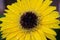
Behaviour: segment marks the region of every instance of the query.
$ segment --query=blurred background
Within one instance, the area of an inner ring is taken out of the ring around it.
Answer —
[[[7,7],[5,6],[10,5],[16,2],[16,0],[0,0],[0,18],[5,16],[3,14],[5,9],[7,9]],[[55,9],[59,12],[59,16],[60,14],[60,0],[53,0],[53,3],[50,5],[56,6],[57,9]],[[58,29],[54,30],[56,31],[58,35],[56,36],[57,40],[60,40],[60,30]],[[2,35],[0,31],[0,40],[2,40],[1,37],[1,36]],[[60,17],[58,18],[60,21]],[[4,38],[3,40],[5,40]],[[60,25],[60,24],[59,23],[59,25]]]

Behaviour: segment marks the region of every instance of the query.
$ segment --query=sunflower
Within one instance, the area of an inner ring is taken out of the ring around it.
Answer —
[[[7,8],[9,9],[4,10],[7,12],[3,14],[6,16],[2,18],[0,18],[0,21],[2,21],[2,24],[0,24],[1,28],[0,32],[1,30],[2,32],[2,38],[6,38],[6,40],[48,40],[48,39],[52,40],[56,40],[55,36],[57,35],[55,31],[52,29],[59,29],[60,27],[58,26],[59,22],[56,18],[60,16],[59,15],[57,11],[56,12],[56,7],[54,6],[50,6],[50,5],[52,2],[52,0],[20,0],[22,1],[18,0],[17,1],[17,2],[11,5],[8,5]]]

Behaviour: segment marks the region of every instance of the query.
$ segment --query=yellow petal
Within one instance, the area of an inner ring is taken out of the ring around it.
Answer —
[[[31,5],[30,3],[31,9],[37,10],[41,5],[42,5],[43,1],[44,0],[31,0]],[[33,4],[33,2],[34,2],[34,3]]]
[[[44,28],[43,26],[42,31],[48,34],[57,35],[55,31],[49,28],[45,27]]]
[[[59,24],[57,23],[53,24],[44,24],[43,27],[46,26],[44,27],[55,29],[60,29]]]
[[[51,19],[47,18],[49,19],[43,19],[41,22],[41,24],[51,24],[58,23],[60,21],[56,19]]]
[[[41,6],[44,1],[45,0],[37,0],[35,5],[35,3],[34,2],[35,6],[34,7],[36,8],[33,8],[37,11]]]
[[[43,36],[39,36],[41,35],[37,32],[32,32],[32,34],[31,34],[35,40],[42,40],[41,37]]]
[[[29,11],[28,9],[30,9],[30,1],[28,0],[22,0],[21,3],[21,7],[23,7],[23,10],[26,11],[28,10]]]
[[[39,10],[42,12],[45,10],[46,10],[46,7],[47,9],[52,2],[51,0],[45,0],[42,4]]]
[[[25,32],[24,35],[20,37],[20,39],[18,40],[25,40],[26,34]]]
[[[54,11],[52,12],[46,16],[43,17],[43,19],[50,19],[48,18],[52,19],[55,19],[59,17],[59,13],[56,11]]]
[[[25,37],[25,40],[31,40],[30,37],[30,33],[27,33]]]
[[[43,13],[42,11],[42,17],[49,15],[52,11],[56,10],[56,7],[52,6],[48,7]]]
[[[20,32],[16,35],[16,39],[19,40],[26,34],[24,32]]]
[[[46,34],[46,37],[50,39],[51,40],[56,40],[55,36],[54,36],[50,34]]]
[[[3,34],[2,37],[3,39],[7,37],[7,35],[10,35],[8,34]]]
[[[17,28],[11,28],[10,29],[6,29],[3,31],[2,29],[3,33],[2,31],[3,34],[15,32],[19,31],[19,29]]]
[[[14,32],[16,33],[12,33],[8,35],[7,34],[6,40],[8,40],[16,36],[19,32]]]
[[[42,40],[47,40],[45,35],[42,30],[38,29],[37,30],[37,31],[41,37]]]

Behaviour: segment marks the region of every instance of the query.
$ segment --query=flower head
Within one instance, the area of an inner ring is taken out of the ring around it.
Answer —
[[[2,35],[3,33],[2,38],[6,38],[6,40],[47,40],[48,37],[50,40],[56,40],[55,36],[57,35],[55,31],[52,29],[58,29],[59,28],[58,23],[60,22],[56,19],[59,15],[57,11],[56,10],[55,12],[56,8],[55,6],[51,6],[49,5],[53,2],[50,0],[44,0],[46,1],[42,0],[20,0],[22,1],[18,0],[17,1],[17,2],[11,5],[9,5],[7,6],[8,10],[7,9],[4,11],[8,12],[3,14],[7,17],[1,18],[0,19],[0,20],[4,23],[0,24],[2,33]]]

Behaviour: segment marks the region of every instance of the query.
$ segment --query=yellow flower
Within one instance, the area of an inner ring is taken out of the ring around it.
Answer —
[[[57,11],[56,10],[55,12],[56,8],[55,6],[51,6],[49,5],[53,2],[50,0],[44,0],[46,1],[42,0],[20,0],[22,1],[18,0],[17,1],[17,2],[11,5],[9,5],[7,6],[8,10],[7,9],[4,11],[8,12],[3,14],[7,17],[1,18],[0,17],[0,21],[4,22],[1,24],[0,23],[1,29],[0,31],[2,31],[2,38],[6,38],[6,40],[47,40],[47,38],[51,40],[56,40],[55,36],[57,35],[55,31],[52,29],[58,29],[59,28],[58,23],[60,22],[56,19],[59,15]]]

